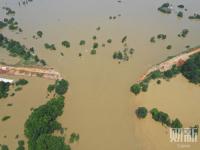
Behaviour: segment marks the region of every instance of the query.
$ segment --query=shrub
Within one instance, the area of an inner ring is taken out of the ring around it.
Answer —
[[[172,121],[171,126],[173,128],[182,128],[182,124],[179,119],[176,118],[176,119]]]
[[[170,45],[169,45],[165,48],[169,50],[173,47]]]
[[[55,92],[60,95],[63,95],[67,92],[69,85],[68,81],[67,81],[63,79],[61,80],[57,80],[55,84]]]
[[[183,12],[179,11],[177,14],[178,17],[183,17]]]
[[[4,116],[2,119],[2,121],[5,121],[11,118],[11,116]]]
[[[63,41],[62,43],[62,47],[63,46],[67,48],[70,48],[70,42],[66,41]]]
[[[7,83],[0,81],[0,99],[3,98],[7,98],[8,96],[9,89],[10,85],[11,84]]]
[[[54,44],[50,44],[46,43],[44,45],[46,49],[55,50],[56,50],[56,48]]]
[[[1,145],[1,150],[9,150],[9,149],[7,145]]]
[[[81,46],[86,44],[87,43],[83,40],[81,40],[80,43]]]
[[[123,37],[121,42],[123,43],[127,40],[127,36],[125,36]]]
[[[69,142],[72,143],[77,142],[78,141],[80,137],[79,138],[79,134],[74,133],[73,132],[70,136]]]
[[[16,83],[16,86],[23,86],[29,83],[28,82],[28,81],[24,79],[18,79],[20,80],[16,81],[15,85]]]
[[[96,50],[94,49],[92,50],[91,50],[90,54],[93,55],[97,54],[96,53]]]
[[[43,36],[43,32],[41,31],[37,31],[38,38],[39,36],[41,38]]]
[[[98,47],[98,43],[95,42],[93,45],[93,49],[99,48]]]
[[[47,89],[50,94],[55,88],[55,85],[49,85]]]
[[[144,107],[138,107],[136,111],[136,114],[139,119],[141,119],[142,117],[142,119],[146,117],[148,112],[148,110]]]
[[[131,92],[132,92],[136,95],[140,93],[141,89],[141,88],[139,84],[135,84],[131,86]]]
[[[108,38],[107,43],[111,44],[109,43],[112,43],[112,39],[109,39]]]

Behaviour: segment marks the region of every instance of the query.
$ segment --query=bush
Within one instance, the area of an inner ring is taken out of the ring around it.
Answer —
[[[131,92],[132,92],[136,95],[140,93],[141,89],[141,88],[139,84],[133,84],[135,85],[131,86]]]
[[[109,43],[112,43],[112,39],[109,39],[108,38],[107,43],[111,44]]]
[[[93,45],[93,49],[99,48],[98,47],[98,43],[95,42]]]
[[[136,114],[139,119],[141,119],[142,117],[142,119],[146,117],[148,112],[148,110],[144,107],[138,107],[136,111]]]
[[[50,44],[46,43],[44,45],[46,49],[55,50],[56,50],[56,48],[54,44]]]
[[[67,92],[69,85],[68,81],[67,81],[63,79],[61,80],[57,80],[55,84],[55,92],[60,95],[63,95]]]
[[[43,32],[41,31],[37,31],[38,38],[39,36],[41,38],[43,36]]]
[[[142,91],[145,92],[148,90],[148,83],[144,82],[142,82],[141,85]]]
[[[169,50],[173,48],[171,47],[173,46],[169,45],[165,48]]]
[[[172,121],[171,126],[173,128],[182,128],[183,125],[182,124],[179,119],[176,118],[176,119]]]
[[[70,42],[66,41],[63,41],[62,43],[62,47],[63,46],[67,48],[70,48]]]
[[[83,40],[81,40],[80,43],[81,46],[86,44],[87,43]]]
[[[5,121],[11,118],[11,116],[4,116],[2,119],[2,121]]]
[[[183,12],[179,11],[177,14],[178,17],[183,17]]]
[[[91,50],[90,54],[93,55],[97,54],[96,53],[96,50],[94,49],[92,50]]]
[[[8,146],[6,145],[2,145],[1,148],[1,150],[9,150]]]
[[[20,80],[16,81],[15,85],[16,83],[16,86],[23,86],[29,83],[28,82],[28,81],[24,79],[18,79]]]
[[[79,138],[79,134],[73,133],[70,135],[70,139],[69,142],[72,143],[77,142],[78,141],[80,137]]]
[[[8,96],[9,89],[10,85],[9,83],[1,82],[0,80],[0,99],[3,98],[7,98]]]
[[[49,85],[47,89],[50,94],[55,88],[55,85]]]

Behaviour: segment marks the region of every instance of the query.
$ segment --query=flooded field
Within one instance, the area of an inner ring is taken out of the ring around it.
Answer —
[[[25,6],[19,5],[17,0],[0,0],[0,7],[7,6],[16,11],[15,18],[24,32],[17,34],[7,29],[0,29],[1,33],[24,44],[29,48],[34,46],[39,57],[47,61],[48,66],[52,67],[56,70],[61,73],[63,78],[69,81],[70,85],[69,91],[66,95],[64,114],[58,119],[62,126],[68,128],[67,132],[76,132],[80,134],[80,141],[71,147],[75,150],[119,150],[123,149],[130,150],[141,150],[168,149],[178,149],[178,147],[169,142],[169,137],[168,130],[159,124],[155,122],[149,117],[144,120],[138,120],[135,115],[134,111],[139,106],[145,106],[150,109],[156,107],[168,113],[173,117],[179,117],[183,124],[187,127],[194,124],[200,124],[199,115],[200,111],[198,108],[199,87],[195,85],[188,83],[187,80],[180,76],[168,82],[163,81],[160,86],[153,82],[150,86],[149,91],[138,96],[134,96],[130,91],[130,87],[149,67],[162,61],[168,57],[184,51],[186,45],[195,46],[200,45],[200,30],[199,21],[190,21],[187,17],[199,11],[200,1],[195,0],[167,1],[174,5],[174,13],[168,15],[158,12],[157,8],[165,2],[164,0],[157,1],[153,0],[144,1],[138,0],[125,0],[120,3],[114,0],[103,0],[99,1],[89,0],[82,1],[78,0],[61,0],[57,1],[53,0],[34,1]],[[46,102],[47,87],[52,81],[36,78],[28,78],[29,84],[20,92],[15,96],[0,101],[0,117],[10,114],[11,118],[8,121],[0,123],[0,144],[8,144],[11,150],[16,148],[17,142],[15,136],[19,133],[19,137],[25,139],[23,135],[24,123],[31,112],[30,109],[41,105]],[[112,58],[113,52],[125,48],[121,41],[124,36],[127,36],[127,47],[135,49],[135,53],[127,61],[119,63]],[[8,62],[8,64],[17,62],[0,48],[0,61]],[[184,4],[188,11],[185,11],[183,19],[177,18],[176,13],[178,4]],[[154,44],[150,43],[150,38],[161,33],[167,34],[167,39],[163,41],[157,41]],[[94,42],[100,43],[96,55],[91,55],[90,51]],[[190,30],[186,38],[180,38],[177,36],[181,30],[187,28]],[[48,43],[55,44],[57,51],[52,51],[45,49],[44,43]],[[32,38],[39,29],[44,33],[43,37],[37,40]],[[65,40],[70,41],[72,47],[68,48],[64,48],[60,43]],[[5,11],[0,8],[0,19],[5,18]],[[85,46],[79,46],[80,39],[86,41]],[[195,150],[200,148],[199,143],[190,148]],[[110,20],[108,16],[117,16],[116,20]],[[166,45],[172,45],[172,50],[166,50]],[[13,103],[13,107],[6,107],[7,103]],[[111,37],[112,43],[108,45],[107,41]],[[94,36],[98,37],[95,41],[91,38]],[[96,30],[97,26],[101,28],[99,31]],[[105,47],[100,46],[105,43]],[[61,56],[61,51],[65,56]]]

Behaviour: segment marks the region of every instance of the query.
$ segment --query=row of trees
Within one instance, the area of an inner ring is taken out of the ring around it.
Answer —
[[[46,63],[44,60],[37,58],[39,57],[35,54],[34,53],[33,48],[28,49],[23,45],[19,42],[11,39],[12,40],[10,40],[2,34],[0,32],[0,47],[4,48],[8,50],[12,56],[17,56],[23,59],[23,60],[32,62],[36,64],[39,64],[46,65]]]
[[[171,120],[168,114],[164,112],[160,111],[156,108],[152,108],[150,112],[152,116],[152,120],[153,118],[154,120],[159,122],[163,124],[161,125],[165,125],[172,128],[182,128],[183,125],[182,124],[179,119],[176,118],[175,120]],[[136,110],[135,114],[136,112],[136,114],[139,119],[143,119],[147,116],[148,112],[147,108],[143,107],[138,107]]]
[[[175,64],[171,69],[163,72],[157,71],[155,71],[148,75],[147,78],[142,81],[142,82],[134,84],[130,87],[130,91],[136,95],[138,95],[142,90],[142,92],[146,92],[148,90],[148,86],[150,81],[153,80],[157,79],[162,78],[166,80],[168,80],[174,77],[178,74],[182,72],[181,69],[182,71],[184,66],[179,67],[178,68]],[[156,83],[160,84],[160,79],[159,82]]]

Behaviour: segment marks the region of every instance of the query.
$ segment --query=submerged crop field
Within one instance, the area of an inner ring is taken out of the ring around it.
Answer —
[[[99,1],[89,0],[82,1],[78,0],[0,0],[0,7],[0,142],[0,149],[5,150],[124,150],[176,150],[184,148],[195,150],[200,150],[199,136],[200,114],[199,104],[200,90],[200,54],[199,50],[200,40],[200,1],[196,0],[167,0],[150,0],[146,1],[136,0],[103,0]]]

